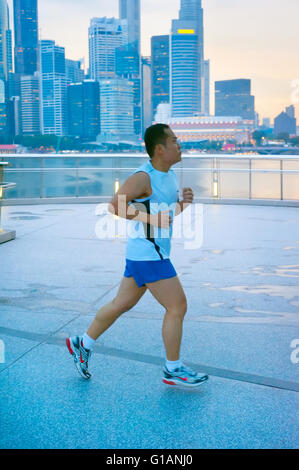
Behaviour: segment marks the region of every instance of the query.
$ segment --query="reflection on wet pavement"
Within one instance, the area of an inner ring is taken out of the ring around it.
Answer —
[[[220,288],[220,290],[241,292],[253,294],[263,294],[271,296],[277,296],[285,298],[287,300],[291,300],[296,297],[299,297],[299,291],[298,286],[294,286],[272,285],[262,285],[260,286],[236,286],[224,287]]]
[[[287,277],[291,277],[298,278],[299,276],[299,265],[284,265],[282,266],[274,267],[266,266],[268,267],[262,266],[255,267],[250,270],[251,271],[242,272],[242,274],[256,274],[262,276],[272,276]],[[272,269],[274,270],[272,271],[268,271]]]

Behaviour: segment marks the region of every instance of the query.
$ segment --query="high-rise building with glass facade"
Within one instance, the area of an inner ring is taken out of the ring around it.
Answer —
[[[288,107],[287,107],[285,112],[281,112],[278,116],[275,117],[274,122],[274,134],[277,138],[280,134],[282,134],[296,135],[296,130],[297,123],[295,115],[295,110],[294,106],[290,106]]]
[[[173,20],[172,25],[172,31],[170,45],[170,98],[172,109],[172,116],[193,116],[202,112],[201,102],[202,98],[201,93],[201,77],[199,68],[197,24],[195,21],[183,20]]]
[[[35,75],[25,75],[21,77],[21,94],[22,134],[25,135],[36,135],[40,134],[40,104],[39,81],[39,72],[35,72]]]
[[[67,91],[68,113],[68,135],[73,136],[81,137],[83,134],[83,88],[82,83],[73,83],[67,86]]]
[[[14,25],[15,45],[14,49],[15,63],[15,70],[16,74],[29,75],[33,75],[38,69],[38,23],[37,0],[13,0],[14,10]]]
[[[116,65],[115,72],[118,77],[127,79],[133,83],[134,95],[134,124],[135,134],[141,134],[141,90],[140,67],[140,58],[139,54],[137,50],[133,44],[128,44],[116,49],[115,63]]]
[[[179,14],[179,20],[195,21],[197,25],[198,42],[199,60],[202,61],[204,56],[204,34],[203,15],[202,0],[181,0],[181,6]]]
[[[66,59],[66,74],[67,84],[74,83],[79,83],[83,81],[84,79],[84,75],[85,75],[84,71],[81,67],[81,61],[79,60],[74,60]]]
[[[152,123],[152,106],[151,102],[152,98],[151,85],[151,57],[141,57],[141,71],[142,93],[142,130],[143,135],[147,127],[149,127]]]
[[[207,116],[211,115],[210,114],[210,60],[205,60],[204,63],[204,114]]]
[[[116,55],[115,51],[118,47],[126,45],[128,42],[127,21],[113,18],[92,18],[89,29],[89,70],[90,78],[98,81],[102,79],[115,78],[116,74],[115,70],[116,66],[115,59]]]
[[[9,15],[9,9],[7,0],[0,0],[0,80],[2,81],[1,88],[2,89],[4,83],[4,103],[1,102],[1,132],[5,132],[10,130],[6,127],[7,123],[9,128],[8,118],[9,106],[9,97],[11,96],[13,80],[12,46],[12,32],[10,28]]]
[[[68,86],[68,135],[76,136],[87,139],[95,140],[100,131],[100,105],[99,82],[92,80],[85,80],[81,83],[73,83]]]
[[[21,101],[19,96],[13,96],[11,97],[10,97],[7,103],[8,123],[7,128],[7,132],[8,136],[12,139],[17,135],[21,135],[21,124],[20,120],[21,114]]]
[[[134,98],[133,83],[127,79],[121,78],[106,80],[101,80],[100,85],[101,120],[101,134],[99,140],[104,141],[115,141],[124,140],[126,141],[134,139],[134,112],[133,114]]]
[[[169,68],[170,64],[169,47],[169,42],[170,40],[169,35],[163,35],[159,36],[153,36],[151,39],[151,61],[152,65],[151,70],[152,104],[152,121],[157,111],[158,105],[161,103],[170,103],[170,73]]]
[[[5,81],[2,79],[0,79],[0,134],[6,130],[7,122],[7,108],[6,104],[5,85]]]
[[[8,51],[9,41],[8,32],[9,28],[8,7],[7,0],[0,0],[0,79],[7,81],[8,79],[8,73],[9,67],[8,60],[9,62]]]
[[[91,80],[84,80],[83,85],[83,137],[91,139],[95,139],[101,130],[100,125],[100,93],[99,82]]]
[[[40,59],[41,69],[40,73],[41,113],[41,128],[43,134],[54,134],[59,136],[66,135],[67,131],[67,96],[66,81],[65,58],[65,48],[55,45],[55,41],[47,40],[42,40],[40,43]]]
[[[205,114],[205,80],[204,57],[204,41],[203,12],[201,0],[181,0],[181,6],[178,20],[173,20],[170,38],[170,100],[172,108],[172,114],[174,117],[181,116],[191,116]]]
[[[140,0],[119,0],[119,15],[121,20],[127,20],[128,24],[128,43],[134,46],[138,53],[140,58]]]
[[[239,116],[244,119],[255,120],[255,98],[251,94],[251,80],[247,79],[237,79],[233,80],[215,81],[215,116]]]
[[[121,20],[127,21],[127,46],[120,52],[117,63],[123,66],[117,66],[117,74],[119,77],[126,78],[134,83],[134,128],[136,136],[141,134],[142,120],[142,94],[141,71],[140,38],[140,0],[119,0],[119,15]]]

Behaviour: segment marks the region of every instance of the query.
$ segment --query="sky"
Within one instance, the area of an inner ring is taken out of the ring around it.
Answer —
[[[256,98],[256,110],[261,118],[268,117],[272,119],[292,103],[296,106],[296,115],[299,122],[299,0],[203,0],[205,59],[210,59],[211,75],[211,113],[214,113],[214,81],[238,78],[250,78],[252,82],[252,93]],[[39,0],[39,29],[41,39],[54,39],[57,44],[66,48],[66,57],[72,59],[85,58],[86,68],[88,64],[88,29],[91,17],[118,17],[118,0]],[[168,34],[171,27],[171,19],[177,19],[181,0],[141,0],[141,50],[143,55],[150,55],[150,39],[152,35]],[[9,5],[12,6],[12,0],[8,0]]]

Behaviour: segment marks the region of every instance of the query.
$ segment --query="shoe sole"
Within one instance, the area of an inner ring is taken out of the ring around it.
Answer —
[[[69,337],[66,340],[66,344],[69,352],[70,354],[73,358],[76,368],[80,375],[82,377],[86,380],[89,380],[91,376],[91,375],[88,377],[83,373],[81,367],[80,367],[78,358],[76,354],[72,348],[72,345]]]
[[[208,376],[205,377],[207,378],[204,378],[199,382],[192,384],[181,381],[180,381],[173,379],[168,380],[170,379],[163,378],[162,380],[164,384],[175,386],[175,385],[184,387],[185,388],[194,388],[199,386],[206,382],[208,380]]]

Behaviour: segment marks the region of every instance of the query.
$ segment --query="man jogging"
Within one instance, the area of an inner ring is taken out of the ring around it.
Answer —
[[[138,168],[125,182],[113,198],[109,206],[109,212],[131,221],[132,229],[128,237],[125,272],[116,297],[109,303],[100,309],[84,335],[66,339],[67,347],[74,360],[80,374],[87,380],[91,377],[88,365],[94,343],[122,314],[134,307],[148,289],[157,300],[166,310],[163,322],[162,333],[166,354],[166,360],[163,372],[163,382],[170,385],[182,385],[186,387],[196,387],[208,379],[207,374],[193,371],[181,362],[180,353],[183,321],[187,308],[186,297],[176,272],[169,258],[173,218],[193,202],[193,192],[191,188],[183,188],[183,201],[179,201],[179,193],[176,175],[171,166],[181,161],[181,148],[173,131],[166,124],[156,124],[147,129],[144,137],[146,149],[150,157],[147,163]],[[169,210],[155,209],[162,204]]]

